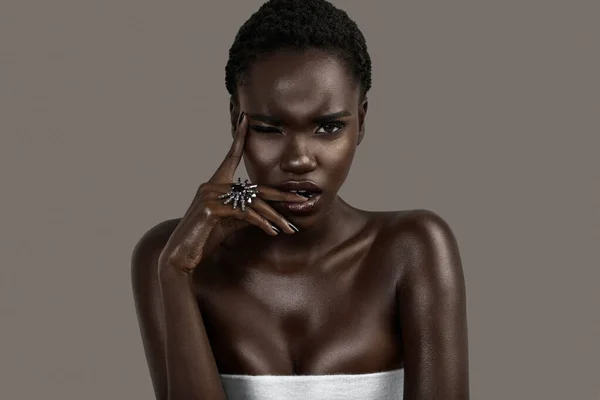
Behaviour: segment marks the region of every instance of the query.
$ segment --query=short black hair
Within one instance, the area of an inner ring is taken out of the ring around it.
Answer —
[[[337,8],[327,0],[270,0],[265,3],[241,26],[229,51],[229,59],[225,69],[225,82],[227,90],[232,96],[236,95],[238,84],[251,65],[258,57],[269,54],[281,49],[305,50],[311,48],[323,49],[339,56],[357,80],[361,86],[361,98],[363,98],[371,87],[371,60],[367,50],[365,38],[355,22],[350,18],[346,12]]]

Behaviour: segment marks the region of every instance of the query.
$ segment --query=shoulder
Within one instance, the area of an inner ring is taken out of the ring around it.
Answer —
[[[456,239],[447,221],[436,213],[429,210],[416,210],[401,213],[390,224],[389,229],[395,233],[394,239],[395,247],[403,250],[395,253],[399,273],[396,283],[396,296],[401,334],[405,357],[405,368],[407,372],[405,384],[405,393],[411,397],[434,398],[436,393],[447,393],[447,398],[458,399],[468,399],[468,345],[466,295],[464,278]]]
[[[432,230],[437,232],[444,231],[444,233],[448,234],[450,229],[449,225],[445,219],[439,214],[434,211],[427,209],[408,209],[410,210],[388,211],[379,213],[387,223],[384,227],[386,229],[391,229],[399,233],[410,231],[416,231],[421,232],[424,230],[432,234]]]
[[[401,211],[393,221],[392,227],[398,235],[398,239],[405,238],[412,238],[415,245],[420,244],[423,248],[433,250],[448,245],[456,240],[455,236],[448,222],[440,215],[433,211],[425,209],[415,209],[417,210]]]
[[[380,225],[380,234],[390,239],[396,243],[409,241],[414,245],[418,244],[432,246],[438,245],[445,241],[455,241],[455,236],[449,224],[442,216],[435,212],[427,209],[413,209],[407,210],[382,212],[376,213],[382,222]]]
[[[150,266],[156,265],[160,253],[169,239],[172,233],[181,219],[177,218],[160,222],[152,226],[143,233],[136,243],[131,254],[131,268],[132,278],[134,282],[144,278],[153,270]]]
[[[446,219],[436,212],[426,209],[413,209],[386,213],[385,223],[381,228],[380,235],[387,244],[389,261],[394,263],[399,269],[398,285],[401,287],[409,283],[419,282],[423,284],[460,286],[462,279],[462,268],[457,240],[453,231]]]

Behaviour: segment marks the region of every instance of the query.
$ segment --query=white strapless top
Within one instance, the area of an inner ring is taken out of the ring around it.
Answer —
[[[227,400],[403,400],[404,368],[394,370],[364,374],[297,375],[246,375],[220,374]]]

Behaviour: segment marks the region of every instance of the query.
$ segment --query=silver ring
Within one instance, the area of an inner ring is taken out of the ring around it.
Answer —
[[[256,189],[257,185],[253,184],[248,184],[248,178],[242,183],[239,177],[237,183],[232,183],[230,191],[217,197],[220,199],[227,199],[222,203],[226,205],[233,201],[233,209],[237,209],[238,202],[241,206],[242,211],[245,211],[246,207],[246,203],[251,204],[253,198],[257,196],[258,190]]]

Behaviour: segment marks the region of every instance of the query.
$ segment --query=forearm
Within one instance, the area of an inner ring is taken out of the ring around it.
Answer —
[[[210,344],[189,277],[174,269],[169,272],[161,274],[161,292],[164,310],[165,330],[165,347],[168,383],[168,400],[226,400],[218,370]]]

